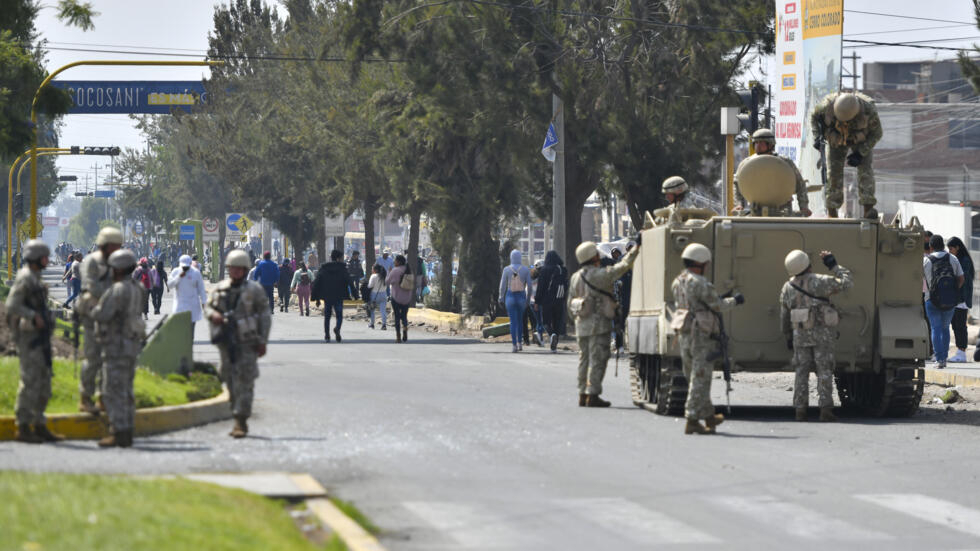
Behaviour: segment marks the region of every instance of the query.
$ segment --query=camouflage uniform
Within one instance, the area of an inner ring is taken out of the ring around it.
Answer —
[[[604,267],[584,266],[573,275],[570,281],[570,299],[585,297],[594,301],[591,316],[575,318],[576,337],[580,350],[578,377],[579,394],[600,395],[607,362],[610,356],[611,334],[613,330],[613,320],[605,317],[600,313],[599,301],[608,299],[590,288],[583,281],[583,276],[591,284],[597,288],[612,294],[615,282],[632,268],[640,247],[634,247],[615,265]]]
[[[684,221],[678,211],[681,209],[692,208],[696,208],[696,206],[688,191],[681,200],[675,203],[672,203],[666,207],[654,211],[655,221],[658,224],[670,223],[678,225],[683,224]]]
[[[129,276],[113,284],[103,295],[90,314],[95,321],[95,337],[101,350],[104,368],[102,397],[112,429],[116,432],[132,430],[135,404],[133,386],[136,364],[145,336],[145,323],[142,318],[142,308],[146,289]]]
[[[230,393],[233,416],[249,417],[251,413],[255,380],[259,377],[257,348],[267,343],[271,325],[271,315],[267,296],[262,287],[257,282],[245,280],[238,286],[233,285],[231,279],[225,279],[218,284],[210,296],[207,305],[207,316],[231,312],[237,326],[237,343],[235,362],[231,361],[228,344],[223,342],[218,344],[221,358],[221,376]]]
[[[815,367],[820,408],[833,407],[833,395],[834,347],[838,336],[836,322],[837,312],[828,300],[815,299],[796,289],[794,285],[817,297],[825,298],[849,288],[852,284],[851,272],[838,264],[834,269],[834,276],[808,273],[792,278],[784,284],[780,295],[782,332],[788,341],[792,337],[793,351],[792,365],[796,373],[793,399],[795,408],[807,408],[809,399],[809,374]],[[796,320],[807,318],[802,321],[794,321],[794,309],[798,312]]]
[[[715,314],[730,309],[737,304],[734,298],[721,298],[715,290],[713,284],[704,277],[686,269],[672,282],[672,291],[676,310],[687,310],[690,321],[686,330],[678,333],[684,374],[689,383],[689,388],[685,409],[685,416],[691,420],[699,420],[714,415],[714,407],[711,402],[710,395],[711,378],[714,367],[721,362],[719,351],[718,335],[720,327]]]
[[[873,148],[883,135],[881,124],[876,108],[872,99],[864,94],[856,93],[862,109],[852,120],[845,122],[837,120],[834,113],[834,102],[839,94],[833,93],[825,97],[816,107],[811,115],[810,126],[817,137],[826,141],[827,173],[827,183],[824,191],[826,208],[839,209],[843,203],[843,172],[848,150],[856,151],[864,158],[857,168],[859,199],[861,205],[869,207],[876,204],[873,164]]]
[[[85,257],[80,268],[82,276],[82,295],[78,300],[75,308],[79,316],[86,336],[96,335],[96,324],[91,312],[109,287],[113,284],[112,273],[107,264],[107,259],[100,250],[96,250]],[[103,362],[101,345],[96,338],[84,338],[84,353],[85,359],[82,365],[80,381],[80,396],[92,398],[97,390],[97,378],[101,377]]]
[[[40,275],[25,265],[18,272],[14,283],[6,300],[7,321],[16,343],[20,365],[20,379],[15,408],[15,414],[18,425],[28,425],[43,426],[46,422],[44,412],[51,395],[51,380],[52,374],[50,340],[41,339],[41,333],[34,325],[35,314],[45,314],[48,294],[47,288],[42,282]]]
[[[783,160],[793,169],[796,179],[795,193],[799,206],[800,211],[808,209],[809,202],[806,187],[806,183],[795,163],[789,159],[772,153],[772,155]],[[769,216],[777,217],[790,215],[792,212],[792,200],[781,207],[774,209],[770,209]],[[746,207],[746,200],[741,194],[737,178],[734,182],[736,204]],[[754,216],[762,216],[762,207],[753,204],[748,206],[750,214]],[[741,169],[742,165],[752,157],[748,157],[741,162],[738,168]],[[771,153],[764,153],[768,155]]]

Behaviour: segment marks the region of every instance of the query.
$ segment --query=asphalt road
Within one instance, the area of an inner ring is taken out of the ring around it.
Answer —
[[[715,436],[684,436],[682,420],[657,416],[630,405],[626,362],[616,379],[611,361],[604,394],[614,405],[606,410],[577,408],[576,356],[568,352],[552,355],[536,348],[512,355],[509,345],[484,343],[412,329],[408,344],[395,344],[393,332],[369,331],[363,322],[345,322],[343,344],[322,342],[322,319],[275,314],[269,356],[262,361],[251,437],[239,442],[228,437],[229,422],[138,440],[134,449],[102,451],[89,441],[40,446],[0,442],[0,469],[138,474],[264,470],[309,472],[332,492],[359,505],[384,531],[382,542],[392,550],[489,549],[828,549],[980,549],[980,493],[976,493],[980,413],[924,414],[905,420],[844,419],[840,424],[794,423],[786,389],[745,383],[736,386],[734,415]],[[217,357],[199,325],[196,352],[201,359]],[[721,385],[714,385],[715,403],[724,403]]]

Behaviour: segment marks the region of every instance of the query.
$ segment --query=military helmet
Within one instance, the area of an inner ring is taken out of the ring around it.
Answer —
[[[809,256],[803,251],[798,249],[790,252],[785,258],[784,264],[787,271],[790,276],[795,276],[800,274],[810,267],[811,264]]]
[[[96,238],[96,245],[100,247],[109,244],[113,244],[122,245],[124,241],[123,235],[121,231],[114,227],[108,226],[101,229]]]
[[[134,267],[137,263],[137,259],[132,250],[122,248],[114,252],[109,256],[108,263],[109,266],[115,269],[126,269]]]
[[[247,253],[239,249],[231,250],[226,257],[225,264],[228,267],[234,267],[251,268],[251,262]]]
[[[833,106],[835,117],[839,120],[846,122],[852,120],[860,111],[860,103],[858,97],[852,93],[841,93],[835,100]]]
[[[775,136],[773,132],[769,129],[765,128],[761,128],[752,133],[752,142],[764,141],[774,145],[775,143]]]
[[[581,264],[592,260],[598,253],[597,245],[591,241],[587,241],[580,244],[576,249],[575,253],[577,261]]]
[[[39,239],[33,239],[24,244],[23,255],[24,260],[31,262],[40,260],[43,257],[50,256],[50,249],[46,243]]]
[[[666,179],[662,184],[662,192],[665,194],[669,193],[678,194],[686,192],[689,188],[687,182],[681,177],[677,176],[673,176]]]
[[[710,249],[703,245],[698,243],[692,243],[686,246],[682,254],[682,259],[692,261],[700,264],[704,264],[711,262],[712,256]]]

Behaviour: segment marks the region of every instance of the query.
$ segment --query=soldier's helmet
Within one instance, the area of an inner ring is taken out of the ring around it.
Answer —
[[[123,245],[124,240],[122,232],[116,228],[107,226],[101,229],[96,238],[96,245],[100,247],[104,245],[111,244]]]
[[[775,136],[773,132],[769,129],[765,128],[761,128],[752,133],[752,142],[760,142],[760,141],[769,143],[771,146],[775,146]]]
[[[860,111],[860,102],[856,95],[852,93],[842,93],[834,100],[834,114],[837,119],[846,122],[852,120]]]
[[[689,188],[687,182],[681,177],[677,176],[673,176],[666,179],[662,184],[662,192],[665,194],[669,193],[678,194],[686,192]]]
[[[587,241],[580,244],[576,249],[575,253],[577,261],[581,264],[592,260],[598,253],[597,245],[591,241]]]
[[[42,258],[50,255],[50,249],[46,243],[39,239],[32,239],[25,244],[23,255],[24,260],[31,262],[40,260]]]
[[[234,267],[251,268],[251,262],[247,253],[239,249],[234,249],[228,253],[224,264],[228,267]]]
[[[705,264],[712,261],[712,252],[705,246],[698,243],[692,243],[686,246],[682,254],[682,259],[692,261],[701,264]]]
[[[108,261],[109,266],[115,269],[126,269],[134,267],[138,261],[133,251],[126,249],[120,249],[110,254]]]
[[[809,256],[803,251],[798,249],[790,252],[786,257],[784,262],[786,270],[790,276],[795,276],[800,274],[810,267],[811,264]]]

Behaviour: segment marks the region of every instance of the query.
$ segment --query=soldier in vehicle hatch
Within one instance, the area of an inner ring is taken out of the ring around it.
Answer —
[[[805,181],[795,164],[789,159],[777,155],[775,149],[775,136],[771,130],[763,128],[752,134],[752,141],[756,155],[771,155],[783,160],[792,168],[795,175],[795,192],[800,209],[800,213],[808,218],[812,213],[808,207],[808,199]],[[738,170],[736,172],[736,179],[734,183],[736,204],[736,210],[748,209],[753,215],[761,215],[761,209],[755,205],[749,205],[741,193],[737,179]],[[786,216],[792,212],[792,202],[791,201],[780,209],[771,211],[769,216]],[[750,157],[743,160],[738,169],[750,159]]]

